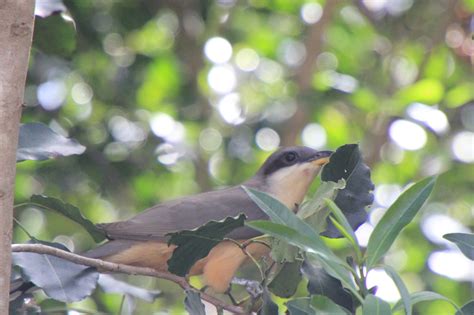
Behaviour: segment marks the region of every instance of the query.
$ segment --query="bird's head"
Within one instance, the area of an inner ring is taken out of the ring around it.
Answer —
[[[295,147],[287,147],[281,148],[272,154],[264,163],[257,173],[257,176],[263,179],[266,184],[267,191],[273,194],[282,202],[286,204],[289,208],[293,208],[295,204],[300,204],[313,180],[318,174],[323,166],[329,162],[329,158],[333,151],[318,151],[307,147],[299,146]]]

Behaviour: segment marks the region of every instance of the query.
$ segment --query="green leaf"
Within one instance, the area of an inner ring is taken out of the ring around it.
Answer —
[[[99,275],[95,268],[74,263],[67,260],[50,255],[25,252],[12,252],[13,264],[20,267],[22,271],[22,278],[27,281],[31,281],[35,285],[43,290],[47,296],[59,301],[68,303],[72,302],[79,301],[90,295],[96,287]],[[61,244],[42,241],[34,239],[32,243],[37,243],[58,248],[62,250],[68,250]]]
[[[187,312],[191,315],[206,315],[205,311],[205,307],[201,300],[199,292],[192,290],[187,290],[185,291],[186,295],[184,302],[185,308]]]
[[[354,285],[348,271],[350,267],[330,250],[317,234],[310,238],[301,234],[296,230],[284,225],[262,220],[260,221],[255,221],[247,222],[246,225],[268,235],[282,239],[289,243],[299,247],[306,251],[307,258],[317,260],[329,274],[338,279],[359,299],[363,300]]]
[[[443,237],[448,240],[455,243],[463,253],[463,254],[471,260],[474,260],[474,234],[462,233],[451,233],[449,234],[445,234]]]
[[[300,254],[299,248],[289,244],[286,242],[276,238],[271,238],[271,257],[274,261],[278,263],[295,262],[297,258]]]
[[[411,315],[412,313],[412,309],[409,291],[408,290],[403,281],[395,270],[391,267],[387,265],[384,265],[380,267],[382,267],[392,279],[396,285],[400,294],[405,310],[405,314],[407,315]]]
[[[389,249],[400,232],[413,218],[427,199],[432,191],[437,177],[429,177],[420,181],[411,187],[402,194],[387,211],[376,226],[369,239],[367,250],[367,266],[369,269],[374,266]]]
[[[49,210],[55,211],[65,216],[79,224],[86,230],[97,243],[102,241],[106,239],[104,232],[97,228],[91,221],[84,217],[78,208],[70,204],[64,202],[58,199],[41,195],[33,195],[30,199],[31,203],[42,207]]]
[[[294,295],[302,279],[302,275],[300,269],[301,265],[301,261],[296,261],[289,263],[284,263],[280,270],[268,286],[268,289],[274,294],[280,297],[284,298],[288,298]]]
[[[470,315],[474,314],[474,300],[472,300],[462,306],[461,309],[456,312],[455,315]]]
[[[315,266],[305,260],[302,267],[303,274],[308,280],[307,290],[312,295],[319,295],[326,296],[338,305],[352,312],[355,312],[355,306],[352,295],[346,290],[338,279],[328,274],[323,268]]]
[[[351,313],[335,303],[330,299],[328,297],[319,295],[316,295],[311,298],[310,306],[316,311],[316,314],[321,315],[347,315]]]
[[[390,307],[390,305],[386,302],[378,298],[371,294],[370,294],[366,296],[366,297],[363,304],[363,315],[388,315],[392,314]]]
[[[325,199],[326,203],[336,219],[334,219],[331,215],[330,219],[334,226],[340,231],[342,235],[348,239],[352,246],[356,254],[358,262],[362,262],[362,255],[357,238],[354,231],[339,207],[330,199]]]
[[[193,230],[185,230],[168,234],[170,237],[168,244],[173,244],[177,245],[176,249],[173,252],[172,256],[168,261],[168,269],[170,272],[179,276],[185,276],[193,265],[197,261],[207,256],[212,248],[222,241],[225,236],[232,231],[237,228],[244,226],[245,214],[241,214],[237,217],[228,217],[221,221],[211,221],[200,227]]]
[[[58,134],[45,125],[40,123],[28,123],[20,125],[18,149],[17,147],[16,158],[17,162],[27,160],[44,160],[60,156],[66,156],[78,154],[82,154],[86,148],[73,139],[66,138]]]
[[[270,195],[266,193],[248,187],[242,186],[242,187],[249,196],[260,208],[263,211],[267,214],[272,222],[276,223],[283,224],[300,232],[304,235],[308,237],[314,237],[316,233],[311,226],[306,223],[299,218],[289,209],[281,202]]]
[[[286,303],[287,308],[290,315],[316,315],[316,311],[311,307],[311,298],[307,297],[303,298],[298,298],[291,300]]]
[[[458,310],[460,309],[459,308],[453,301],[446,297],[442,295],[435,292],[427,291],[419,291],[421,292],[417,292],[410,294],[410,298],[411,304],[412,305],[416,304],[420,302],[436,300],[443,300],[450,303],[451,304]],[[404,301],[400,300],[393,306],[393,311],[395,312],[402,309],[403,307],[403,302]]]
[[[334,200],[335,204],[341,209],[354,231],[366,220],[367,216],[366,207],[372,204],[374,198],[372,192],[374,186],[371,180],[370,170],[368,166],[364,164],[357,144],[348,144],[338,148],[335,153],[331,155],[329,163],[322,169],[321,180],[326,181],[337,182],[344,178],[346,183],[345,187],[337,192],[337,196]],[[329,219],[327,219],[328,225],[322,235],[333,238],[342,236]]]
[[[336,196],[338,191],[345,187],[345,181],[346,180],[342,179],[337,182],[328,181],[326,182],[323,181],[313,196],[309,200],[305,202],[300,206],[296,215],[307,222],[317,231],[322,231],[327,217],[329,213],[325,202],[325,198],[333,200]]]

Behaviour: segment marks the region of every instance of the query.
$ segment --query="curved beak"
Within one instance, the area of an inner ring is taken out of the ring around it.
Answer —
[[[335,152],[331,151],[318,151],[315,155],[308,160],[308,162],[310,162],[315,165],[321,166],[326,164],[329,162],[330,156]]]

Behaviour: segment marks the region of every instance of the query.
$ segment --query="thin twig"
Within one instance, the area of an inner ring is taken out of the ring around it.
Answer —
[[[149,276],[166,280],[171,281],[177,284],[184,290],[198,290],[188,283],[185,278],[177,276],[167,272],[155,270],[151,268],[131,266],[122,264],[118,264],[96,259],[86,257],[41,244],[11,244],[12,252],[29,252],[50,255],[64,259],[74,263],[97,268],[102,271],[103,271],[133,275]],[[204,293],[201,293],[201,298],[207,302],[212,304],[217,308],[221,308],[235,314],[245,314],[244,310],[240,307],[228,304],[214,297]]]

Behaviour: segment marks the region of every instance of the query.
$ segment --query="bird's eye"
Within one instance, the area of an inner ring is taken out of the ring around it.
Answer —
[[[285,161],[289,163],[295,162],[297,158],[297,154],[294,152],[290,152],[285,155]]]

